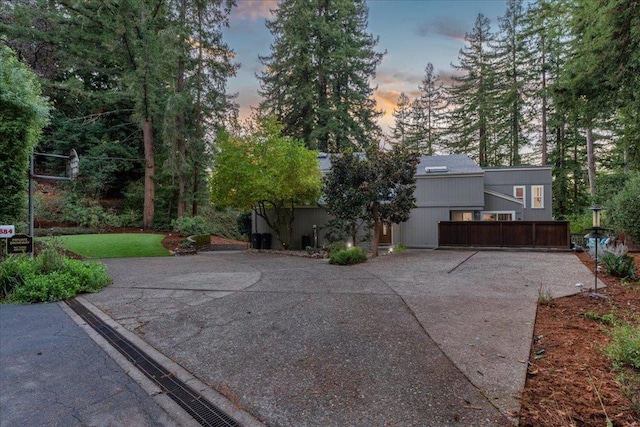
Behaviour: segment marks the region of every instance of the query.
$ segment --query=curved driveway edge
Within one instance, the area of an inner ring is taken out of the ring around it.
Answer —
[[[410,251],[380,258],[355,267],[332,266],[321,260],[257,253],[214,253],[175,258],[104,260],[115,283],[98,294],[85,295],[86,299],[235,404],[272,426],[359,425],[509,425],[506,416],[519,409],[517,398],[524,382],[539,285],[548,286],[554,297],[575,292],[575,283],[588,281],[589,271],[571,254],[433,251]]]

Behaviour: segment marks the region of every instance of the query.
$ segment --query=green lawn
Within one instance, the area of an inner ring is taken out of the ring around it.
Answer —
[[[139,257],[151,257],[168,256],[171,254],[160,244],[164,237],[162,234],[152,234],[132,233],[130,234],[94,234],[61,236],[62,241],[66,249],[87,258],[116,258]]]

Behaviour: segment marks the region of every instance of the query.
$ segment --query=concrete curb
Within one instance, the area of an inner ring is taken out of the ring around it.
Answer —
[[[137,346],[157,362],[171,372],[179,379],[187,384],[228,415],[246,427],[266,427],[263,423],[247,412],[236,406],[228,399],[192,375],[181,366],[165,356],[134,334],[119,324],[95,306],[82,297],[76,297],[76,300],[105,323],[110,326],[132,343]],[[154,400],[162,408],[182,427],[200,426],[200,424],[133,365],[117,350],[113,347],[89,325],[72,310],[67,304],[60,302],[60,306],[80,327],[84,329],[93,341],[97,344],[119,364],[127,374],[143,388]]]

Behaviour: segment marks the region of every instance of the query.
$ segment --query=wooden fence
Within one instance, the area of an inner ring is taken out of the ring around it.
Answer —
[[[439,246],[478,247],[505,247],[570,249],[570,242],[569,223],[564,221],[442,221],[438,223],[439,235]]]

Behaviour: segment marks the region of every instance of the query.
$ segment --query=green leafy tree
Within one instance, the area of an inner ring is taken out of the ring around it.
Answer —
[[[35,74],[24,64],[17,60],[14,52],[8,47],[3,44],[4,40],[0,38],[0,151],[2,155],[0,159],[0,198],[2,202],[0,206],[0,224],[13,224],[21,222],[26,219],[27,182],[30,154],[38,142],[42,129],[47,124],[49,107],[48,103],[42,96],[39,82]]]
[[[415,206],[415,168],[418,162],[418,155],[402,144],[394,144],[390,151],[383,151],[376,147],[371,147],[366,151],[366,155],[356,154],[346,154],[332,157],[332,170],[327,174],[324,191],[328,214],[336,216],[347,227],[346,231],[353,235],[362,224],[373,229],[372,250],[373,256],[377,256],[381,230],[384,223],[400,223],[409,220],[411,211]]]
[[[374,50],[378,40],[367,33],[368,10],[364,0],[283,0],[275,12],[275,19],[266,23],[275,39],[271,46],[271,54],[260,58],[266,70],[260,73],[262,102],[259,108],[267,115],[273,115],[282,123],[284,134],[302,140],[310,148],[326,152],[337,152],[343,149],[365,147],[377,141],[381,132],[376,122],[381,113],[377,111],[370,82],[383,55]]]
[[[213,202],[217,205],[255,211],[275,233],[275,238],[279,240],[285,248],[290,246],[294,216],[294,208],[301,205],[315,204],[321,194],[321,176],[315,151],[308,150],[302,143],[292,138],[281,136],[282,127],[272,118],[261,120],[257,131],[245,136],[220,133],[217,143],[218,152],[215,159],[210,180]]]
[[[362,154],[340,154],[331,156],[331,169],[324,178],[323,201],[327,211],[332,217],[328,224],[330,241],[339,241],[349,237],[355,245],[358,241],[358,234],[366,232],[371,226],[368,215],[366,211],[368,194],[364,190],[370,179],[369,165]]]
[[[622,190],[613,197],[608,204],[608,208],[607,214],[614,226],[631,238],[636,244],[640,242],[640,173],[636,172],[630,175]]]

